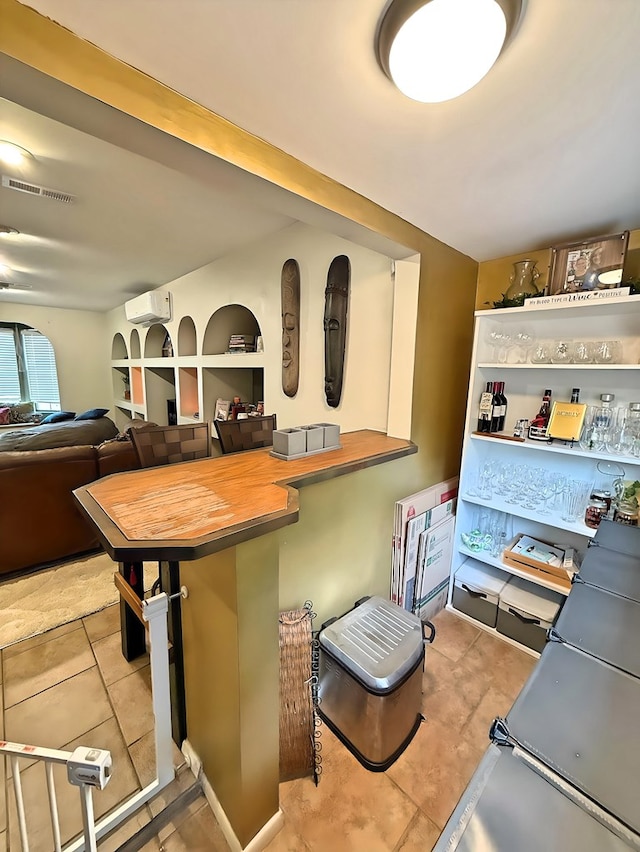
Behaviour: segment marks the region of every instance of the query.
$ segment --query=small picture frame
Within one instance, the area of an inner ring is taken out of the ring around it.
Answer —
[[[229,413],[231,404],[229,400],[219,399],[218,398],[216,402],[214,414],[214,419],[220,421],[225,421],[229,419]]]
[[[548,295],[557,295],[598,290],[615,289],[621,286],[624,264],[628,243],[629,231],[618,234],[592,238],[587,240],[563,244],[552,249]]]

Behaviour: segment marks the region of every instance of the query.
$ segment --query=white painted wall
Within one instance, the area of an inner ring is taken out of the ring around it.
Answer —
[[[107,332],[106,318],[104,314],[86,311],[38,307],[25,304],[8,303],[0,305],[0,321],[24,323],[38,330],[48,337],[55,352],[62,409],[80,412],[96,407],[111,408],[113,398],[109,373],[104,369],[110,358],[110,337]]]
[[[166,326],[175,342],[181,317],[190,314],[196,325],[198,353],[202,351],[202,341],[208,320],[215,311],[227,304],[241,303],[255,314],[263,334],[265,353],[265,407],[267,412],[276,412],[280,428],[321,421],[338,422],[344,432],[366,427],[387,432],[394,298],[390,259],[338,237],[298,223],[165,285],[173,296],[173,318]],[[345,253],[351,260],[351,292],[348,313],[347,351],[341,405],[336,409],[329,408],[324,397],[324,294],[328,269],[333,257]],[[286,398],[281,387],[281,330],[280,279],[282,266],[289,257],[299,262],[301,279],[300,344],[300,383],[296,398]],[[110,339],[118,330],[129,342],[132,325],[127,322],[122,307],[107,314]],[[415,312],[407,320],[412,341],[415,334]],[[143,352],[147,330],[140,328]],[[410,407],[410,395],[404,403]]]

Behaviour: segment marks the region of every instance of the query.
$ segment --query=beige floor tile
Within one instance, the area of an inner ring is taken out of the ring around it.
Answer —
[[[82,628],[81,620],[76,620],[15,643],[6,647],[3,651],[4,658],[9,659],[14,656],[48,642],[52,639],[62,636],[74,631]]]
[[[317,788],[310,777],[280,785],[281,807],[294,828],[302,835],[310,850],[331,850],[335,852],[352,852],[357,849],[373,852],[387,852],[393,849],[404,833],[416,810],[415,804],[383,773],[374,773],[363,768],[325,726],[323,733],[323,771]]]
[[[5,703],[8,708],[96,665],[86,634],[81,630],[74,630],[9,658],[5,663]]]
[[[432,619],[436,629],[436,634],[433,647],[437,651],[454,662],[459,660],[469,649],[482,633],[482,631],[446,610],[443,610]],[[427,648],[427,657],[430,652]]]
[[[1,831],[3,832],[0,832],[0,852],[7,852],[7,834],[5,831]]]
[[[394,852],[431,852],[440,835],[440,829],[424,814],[419,809],[415,817],[401,841]]]
[[[428,722],[435,721],[446,722],[452,731],[458,731],[462,729],[489,687],[489,683],[485,677],[473,670],[465,670],[464,665],[464,657],[456,664],[433,648],[427,651],[422,687],[423,689],[422,712]]]
[[[453,732],[442,722],[423,723],[407,749],[386,773],[421,809],[438,827],[442,829],[475,769],[484,750],[460,735]]]
[[[108,686],[108,692],[128,746],[154,729],[154,721],[151,690],[150,668],[148,665]]]
[[[90,642],[92,643],[109,635],[120,631],[120,623],[119,604],[114,604],[100,611],[85,617],[82,621]]]
[[[489,731],[492,723],[497,716],[506,716],[512,705],[512,699],[494,686],[490,686],[480,703],[471,716],[463,730],[463,735],[471,742],[476,744],[480,748],[485,749],[489,744]]]
[[[102,817],[137,790],[139,786],[118,726],[113,718],[78,739],[64,745],[65,750],[72,751],[79,745],[94,745],[111,751],[113,762],[112,778],[104,790],[93,790],[94,810],[97,818]],[[37,762],[21,774],[24,800],[28,823],[30,847],[31,852],[50,852],[53,842],[48,808],[43,806],[47,799],[44,765]],[[57,764],[54,768],[54,774],[62,840],[67,842],[82,831],[82,821],[79,790],[66,781],[66,767]],[[19,849],[19,837],[13,790],[10,789],[9,822],[11,848]]]
[[[273,840],[266,846],[264,852],[308,852],[309,847],[288,818],[284,813],[285,822],[283,827]]]
[[[185,764],[176,775],[175,779],[157,796],[149,802],[149,809],[153,816],[157,815],[161,812],[183,792],[191,787],[196,783],[196,779],[190,769]],[[176,828],[181,818],[177,817],[169,831],[161,832],[161,837],[165,836]]]
[[[107,685],[115,682],[149,664],[149,656],[145,654],[129,662],[122,656],[120,632],[105,637],[96,641],[92,645],[92,649],[104,680]]]
[[[5,710],[5,729],[7,738],[12,741],[55,748],[60,748],[66,743],[79,737],[113,716],[113,712],[96,666]]]
[[[131,838],[141,829],[149,823],[151,818],[147,807],[143,806],[140,811],[131,816],[128,820],[109,836],[98,842],[98,849],[102,852],[117,852],[121,845]]]
[[[163,852],[229,852],[229,846],[206,801],[203,797],[192,804],[198,807],[175,831],[162,841]]]
[[[142,786],[146,786],[153,781],[156,776],[155,749],[155,732],[151,731],[129,746],[129,751],[138,777]],[[173,764],[176,771],[185,766],[185,761],[184,756],[175,744],[172,742]]]
[[[536,664],[536,658],[484,632],[464,656],[463,664],[467,672],[474,673],[478,677],[485,678],[487,683],[495,686],[514,701]]]

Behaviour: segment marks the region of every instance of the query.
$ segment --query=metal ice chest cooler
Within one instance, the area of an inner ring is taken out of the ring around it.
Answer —
[[[324,721],[363,765],[371,771],[384,771],[395,761],[409,744],[421,722],[422,677],[426,643],[434,641],[435,629],[431,624],[380,597],[373,596],[358,602],[353,609],[341,617],[325,623],[320,632],[319,714]],[[431,632],[426,639],[425,628]]]

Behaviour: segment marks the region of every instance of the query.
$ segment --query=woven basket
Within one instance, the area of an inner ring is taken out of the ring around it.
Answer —
[[[279,613],[280,674],[280,714],[279,718],[280,738],[280,781],[286,781],[315,774],[314,728],[315,724],[312,688],[312,614],[307,608]]]

